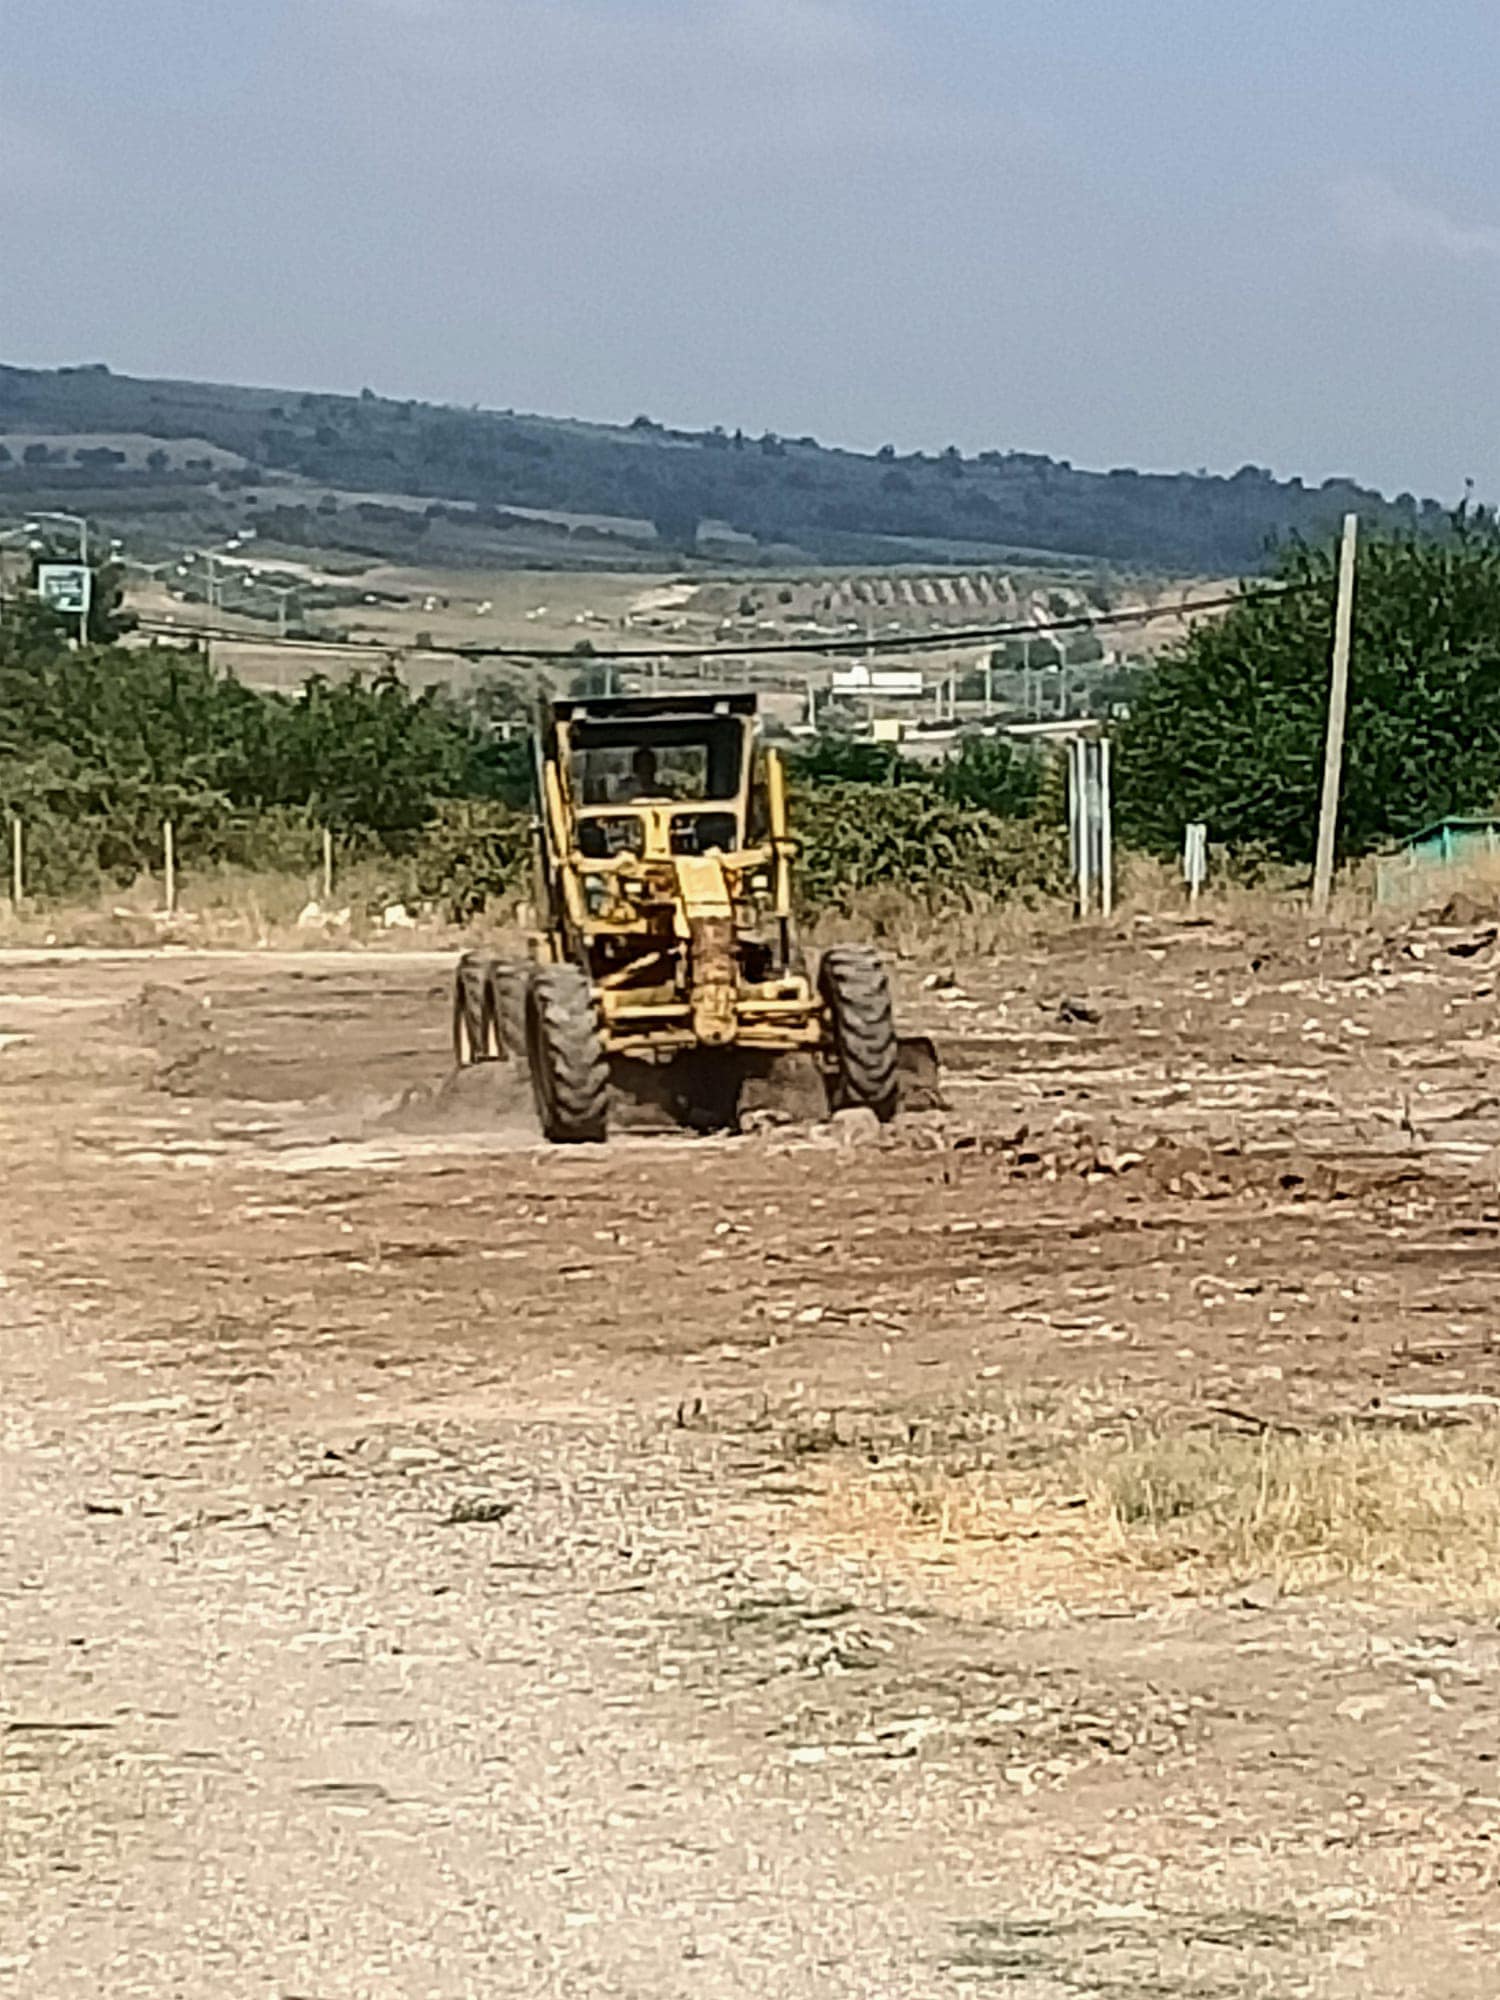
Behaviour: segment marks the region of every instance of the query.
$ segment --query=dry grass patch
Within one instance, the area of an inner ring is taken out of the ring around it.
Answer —
[[[1134,1423],[1107,1437],[1043,1446],[1029,1428],[1017,1434],[1014,1453],[1001,1449],[968,1463],[914,1460],[869,1474],[831,1473],[819,1512],[831,1539],[889,1573],[943,1573],[963,1590],[1004,1602],[1082,1603],[1156,1588],[1216,1590],[1237,1582],[1268,1581],[1291,1593],[1348,1586],[1401,1589],[1471,1609],[1500,1603],[1500,1432],[1492,1424],[1421,1430],[1348,1426],[1322,1433],[1251,1436],[1214,1430],[1177,1430]]]
[[[1251,1437],[1203,1432],[1149,1434],[1084,1450],[1071,1467],[1092,1519],[1106,1529],[1119,1559],[1147,1569],[1195,1569],[1214,1575],[1270,1577],[1290,1590],[1341,1582],[1419,1584],[1456,1598],[1495,1595],[1496,1552],[1500,1550],[1500,1436],[1487,1425],[1435,1430],[1345,1427],[1327,1433]]]
[[[132,949],[169,945],[216,949],[318,950],[349,945],[456,949],[468,934],[439,915],[424,914],[406,863],[362,860],[339,866],[332,903],[301,918],[305,907],[322,903],[318,871],[295,872],[220,864],[194,868],[181,876],[177,911],[169,916],[164,909],[161,878],[142,875],[131,884],[101,891],[95,899],[28,901],[19,913],[0,898],[0,946],[22,948],[82,947]],[[497,907],[490,918],[471,927],[487,937],[500,933],[510,912]],[[384,927],[382,912],[396,903],[413,916],[413,923]]]

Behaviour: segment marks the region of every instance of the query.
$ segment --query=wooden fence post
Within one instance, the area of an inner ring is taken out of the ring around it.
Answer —
[[[19,914],[22,906],[24,894],[23,837],[22,821],[18,813],[11,816],[11,899],[14,912]]]
[[[1345,515],[1340,556],[1323,779],[1312,894],[1312,912],[1319,917],[1326,915],[1330,903],[1335,856],[1352,632],[1358,528],[1358,514]]]
[[[175,914],[177,905],[177,879],[174,826],[169,818],[163,822],[164,890],[165,909],[168,914]]]
[[[334,861],[333,840],[331,830],[325,826],[322,831],[322,895],[325,906],[331,903],[334,889]]]

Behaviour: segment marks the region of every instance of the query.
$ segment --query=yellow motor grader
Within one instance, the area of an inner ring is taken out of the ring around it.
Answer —
[[[865,1106],[883,1121],[896,1109],[901,1060],[886,969],[876,953],[862,945],[835,945],[809,971],[792,919],[795,846],[788,824],[785,772],[779,753],[759,744],[754,693],[736,692],[555,700],[542,710],[535,738],[535,891],[539,922],[524,960],[467,952],[457,968],[453,1044],[460,1065],[507,1056],[526,1062],[544,1134],[566,1144],[606,1138],[612,1081],[633,1070],[636,1093],[645,1074],[690,1122],[731,1124],[743,1081],[798,1052],[818,1066],[833,1107]]]

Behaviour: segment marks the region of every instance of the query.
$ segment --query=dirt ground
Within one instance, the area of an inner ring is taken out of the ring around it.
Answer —
[[[496,1068],[449,1076],[446,961],[427,955],[0,954],[0,1317],[5,1383],[0,1531],[0,1990],[32,1996],[706,1996],[1153,1996],[1492,1996],[1500,1931],[1500,1637],[1492,1609],[1380,1576],[1308,1590],[1131,1566],[1080,1508],[1039,1511],[1031,1530],[955,1535],[881,1498],[1126,1420],[1284,1432],[1396,1412],[1483,1415],[1500,1391],[1494,1279],[1500,1263],[1500,1069],[1493,930],[1458,927],[1308,939],[1156,920],[1088,932],[981,965],[902,965],[903,1024],[938,1036],[951,1104],[867,1142],[840,1129],[780,1127],[743,1138],[622,1138],[599,1150],[543,1150],[515,1080]]]

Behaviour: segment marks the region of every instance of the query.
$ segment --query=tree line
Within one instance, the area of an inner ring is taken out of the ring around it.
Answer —
[[[156,865],[162,819],[173,819],[183,863],[223,861],[268,867],[306,865],[325,826],[351,845],[398,855],[414,850],[446,800],[484,801],[513,812],[522,804],[526,782],[520,747],[489,727],[481,709],[438,690],[413,693],[392,668],[346,680],[311,679],[293,696],[255,691],[217,673],[199,650],[100,643],[74,649],[63,621],[35,602],[9,606],[0,635],[0,802],[31,825],[31,881],[39,893],[86,893],[104,883],[126,881]]]
[[[29,887],[40,896],[88,895],[157,867],[163,820],[172,820],[183,868],[225,862],[253,868],[311,870],[326,827],[346,851],[404,859],[418,888],[456,918],[475,914],[491,896],[521,887],[528,863],[531,749],[523,727],[524,697],[508,682],[482,686],[470,695],[407,688],[394,667],[337,681],[313,676],[294,695],[256,691],[217,673],[199,650],[105,640],[75,649],[66,622],[32,599],[9,607],[0,630],[0,804],[29,825]],[[950,765],[923,767],[888,749],[824,736],[793,760],[807,900],[819,908],[887,884],[937,898],[1022,887],[1035,851],[1027,830],[1053,809],[1041,799],[1041,766],[1006,743],[972,742]],[[108,590],[97,592],[101,626],[110,623]]]
[[[1187,821],[1205,821],[1213,841],[1237,852],[1303,865],[1313,858],[1326,722],[1337,547],[1330,542],[1288,544],[1273,566],[1279,593],[1250,593],[1219,621],[1202,623],[1143,679],[1121,738],[1118,766],[1120,824],[1125,837],[1162,854],[1179,850]],[[1376,532],[1362,537],[1356,581],[1352,659],[1338,850],[1346,861],[1366,855],[1449,813],[1490,809],[1500,798],[1500,526],[1492,509],[1463,506],[1432,532]]]
[[[420,859],[423,890],[462,916],[523,877],[531,752],[516,724],[525,700],[503,682],[466,696],[408,689],[394,667],[340,681],[315,676],[294,694],[260,693],[215,673],[201,652],[111,640],[122,618],[107,579],[97,596],[98,639],[75,649],[65,622],[31,599],[5,607],[0,630],[0,804],[34,826],[32,884],[40,893],[79,894],[154,867],[164,818],[174,820],[183,863],[230,861],[261,867],[308,867],[325,826],[354,849]],[[1337,556],[1333,544],[1291,544],[1276,559],[1276,591],[1251,591],[1221,619],[1203,623],[1141,679],[1117,744],[1117,824],[1126,843],[1167,855],[1179,850],[1186,822],[1202,819],[1219,848],[1304,866],[1314,851]],[[1385,532],[1364,538],[1358,575],[1340,850],[1346,860],[1368,853],[1449,812],[1490,809],[1500,797],[1500,526],[1491,510],[1461,507],[1437,533]],[[972,739],[946,764],[918,764],[891,747],[826,735],[798,748],[793,766],[809,902],[837,905],[872,887],[908,888],[929,899],[1024,892],[1059,882],[1064,805],[1058,760],[999,739]]]

